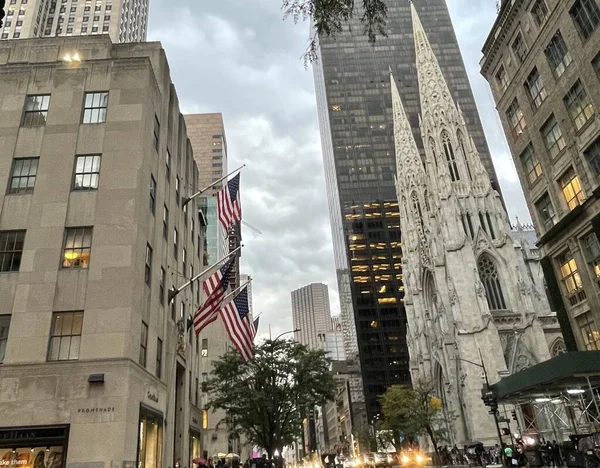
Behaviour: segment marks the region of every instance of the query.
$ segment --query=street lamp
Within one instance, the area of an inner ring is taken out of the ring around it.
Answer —
[[[280,334],[273,340],[271,341],[276,341],[281,337],[287,334],[294,333],[301,331],[301,329],[299,328],[296,329],[287,331]]]

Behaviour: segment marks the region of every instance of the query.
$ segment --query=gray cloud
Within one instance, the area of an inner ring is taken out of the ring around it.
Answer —
[[[242,190],[244,219],[262,231],[261,236],[244,227],[243,270],[253,276],[254,311],[263,313],[261,325],[263,335],[270,323],[273,335],[292,329],[290,291],[311,282],[323,282],[329,285],[333,313],[339,309],[319,136],[312,72],[305,70],[300,58],[307,44],[308,28],[306,24],[294,25],[292,21],[283,22],[280,0],[224,0],[212,1],[182,0],[178,1],[152,0],[150,12],[149,40],[160,40],[166,51],[183,112],[220,112],[224,114],[231,168],[243,162],[248,164],[242,175]],[[494,5],[488,0],[449,0],[449,5],[504,194],[514,214],[524,220],[529,218],[515,173],[485,80],[479,74],[478,63],[482,44],[495,16]]]

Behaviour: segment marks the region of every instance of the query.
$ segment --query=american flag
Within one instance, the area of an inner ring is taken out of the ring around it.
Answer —
[[[240,180],[240,173],[227,182],[225,186],[217,193],[217,201],[218,217],[225,231],[229,231],[232,225],[241,220],[241,208],[239,192]]]
[[[234,299],[221,309],[220,314],[226,328],[226,330],[231,341],[240,353],[244,361],[249,361],[253,356],[253,343],[256,332],[254,325],[249,316],[249,308],[247,287],[244,287],[238,295]]]
[[[194,315],[193,322],[195,333],[198,334],[208,325],[216,320],[228,287],[230,272],[234,264],[233,259],[222,266],[205,281],[203,283],[203,288],[207,296],[207,299]]]

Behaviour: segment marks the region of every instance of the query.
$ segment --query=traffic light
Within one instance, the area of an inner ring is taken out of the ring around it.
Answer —
[[[517,418],[516,411],[514,410],[511,411],[512,419],[515,421],[517,421]]]
[[[490,407],[490,413],[491,413],[495,412],[498,408],[497,400],[496,399],[492,391],[488,390],[482,390],[482,399],[485,405],[489,407]]]
[[[3,24],[3,19],[5,16],[5,9],[4,11],[6,1],[4,0],[0,0],[0,28]]]

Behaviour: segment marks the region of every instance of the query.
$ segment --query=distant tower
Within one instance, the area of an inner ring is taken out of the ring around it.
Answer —
[[[391,76],[397,168],[397,187],[403,236],[403,269],[405,276],[405,301],[408,323],[407,338],[413,382],[424,381],[433,382],[447,415],[454,415],[451,443],[461,444],[476,438],[490,445],[498,442],[493,421],[481,399],[481,369],[463,359],[479,363],[482,359],[491,383],[498,381],[502,373],[512,373],[550,357],[547,343],[538,316],[552,316],[540,282],[536,283],[526,267],[520,245],[512,242],[507,216],[497,192],[493,189],[459,107],[455,104],[413,4],[411,4],[421,109],[420,127],[425,157],[420,154],[395,81]]]
[[[319,348],[322,346],[320,337],[318,336],[326,332],[332,331],[332,320],[330,312],[328,289],[327,285],[319,283],[313,283],[291,292],[293,321],[294,329],[300,330],[294,333],[295,340],[312,348]]]

